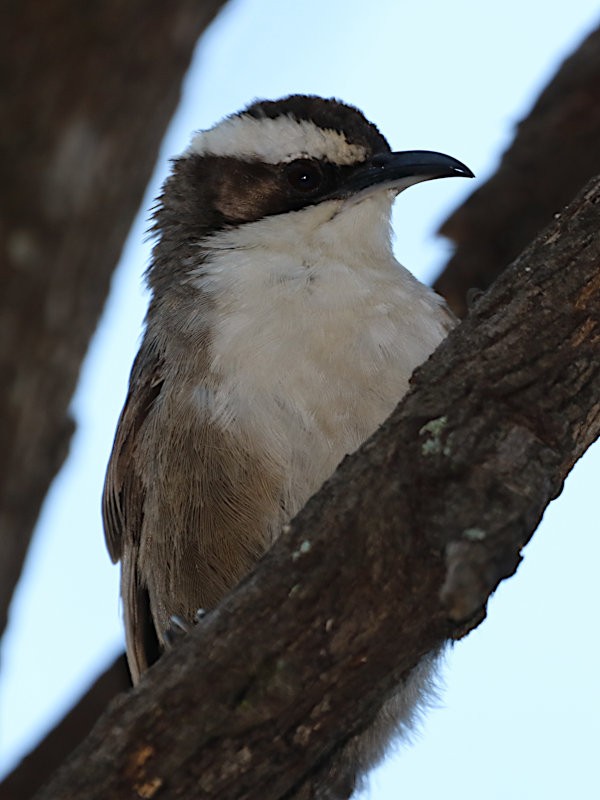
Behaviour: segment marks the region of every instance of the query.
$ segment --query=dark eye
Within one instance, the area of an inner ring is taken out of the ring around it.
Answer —
[[[320,190],[324,183],[324,177],[322,169],[318,162],[305,159],[299,159],[292,162],[285,167],[285,172],[288,183],[294,190],[303,194],[310,194],[315,193]]]

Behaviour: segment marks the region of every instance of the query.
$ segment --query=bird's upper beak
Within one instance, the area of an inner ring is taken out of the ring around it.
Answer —
[[[441,153],[429,151],[405,151],[377,154],[351,171],[342,185],[336,193],[337,197],[347,197],[372,187],[380,186],[400,191],[418,182],[445,177],[474,177],[473,172],[465,165],[453,157]]]

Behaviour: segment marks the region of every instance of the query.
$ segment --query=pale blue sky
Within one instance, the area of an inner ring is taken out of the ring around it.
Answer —
[[[365,7],[364,0],[283,0],[237,0],[220,16],[198,48],[179,109],[163,144],[160,161],[124,252],[107,308],[85,365],[73,405],[78,427],[68,462],[49,494],[11,614],[11,625],[3,646],[0,691],[0,771],[4,771],[56,720],[122,645],[117,568],[111,565],[104,547],[99,511],[103,474],[139,335],[145,301],[140,279],[150,253],[143,237],[150,204],[167,172],[167,159],[185,148],[192,130],[205,127],[257,97],[276,97],[297,91],[337,96],[358,106],[380,127],[395,149],[429,149],[445,151],[469,164],[481,182],[493,171],[518,122],[557,65],[600,19],[597,1],[577,0],[561,4],[510,0],[493,4],[462,1],[414,4],[389,0]],[[516,800],[600,797],[597,754],[600,737],[599,648],[596,581],[600,552],[595,496],[600,470],[600,450],[596,446],[576,468],[560,498],[550,507],[517,575],[502,586],[490,604],[488,620],[448,655],[439,707],[429,713],[416,740],[375,773],[367,795],[376,800],[443,797],[447,800]],[[415,187],[401,196],[394,211],[398,258],[424,280],[431,280],[447,257],[449,244],[433,236],[436,227],[477,183],[464,181],[441,181]]]

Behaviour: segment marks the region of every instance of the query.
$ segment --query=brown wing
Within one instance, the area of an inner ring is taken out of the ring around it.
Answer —
[[[211,392],[204,364],[187,359],[175,376],[145,341],[132,368],[130,389],[117,429],[104,487],[103,511],[106,540],[112,559],[121,561],[121,592],[123,601],[128,658],[134,681],[158,657],[171,614],[175,614],[191,620],[199,607],[210,608],[251,569],[272,538],[269,526],[278,522],[281,514],[281,477],[266,460],[248,452],[237,437],[215,425],[189,398]]]
[[[106,543],[113,562],[121,561],[121,591],[124,611],[128,658],[135,682],[142,671],[158,657],[159,649],[151,614],[148,592],[138,572],[138,556],[144,510],[145,490],[135,455],[138,434],[163,386],[160,358],[143,344],[133,365],[128,395],[119,420],[105,479],[102,504],[102,511]]]

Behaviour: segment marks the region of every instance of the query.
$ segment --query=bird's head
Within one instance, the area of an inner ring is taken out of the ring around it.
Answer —
[[[258,101],[207,130],[196,133],[187,151],[175,161],[172,175],[167,181],[157,210],[155,230],[160,234],[168,252],[200,244],[222,232],[249,226],[268,219],[266,235],[276,238],[306,236],[310,231],[320,236],[325,225],[330,239],[365,235],[358,228],[373,231],[378,227],[384,228],[389,240],[389,213],[394,197],[409,186],[431,179],[456,176],[472,178],[472,171],[456,159],[438,152],[422,151],[393,152],[384,136],[359,110],[336,100],[304,95],[293,95],[276,101]],[[335,233],[330,225],[337,218]]]

